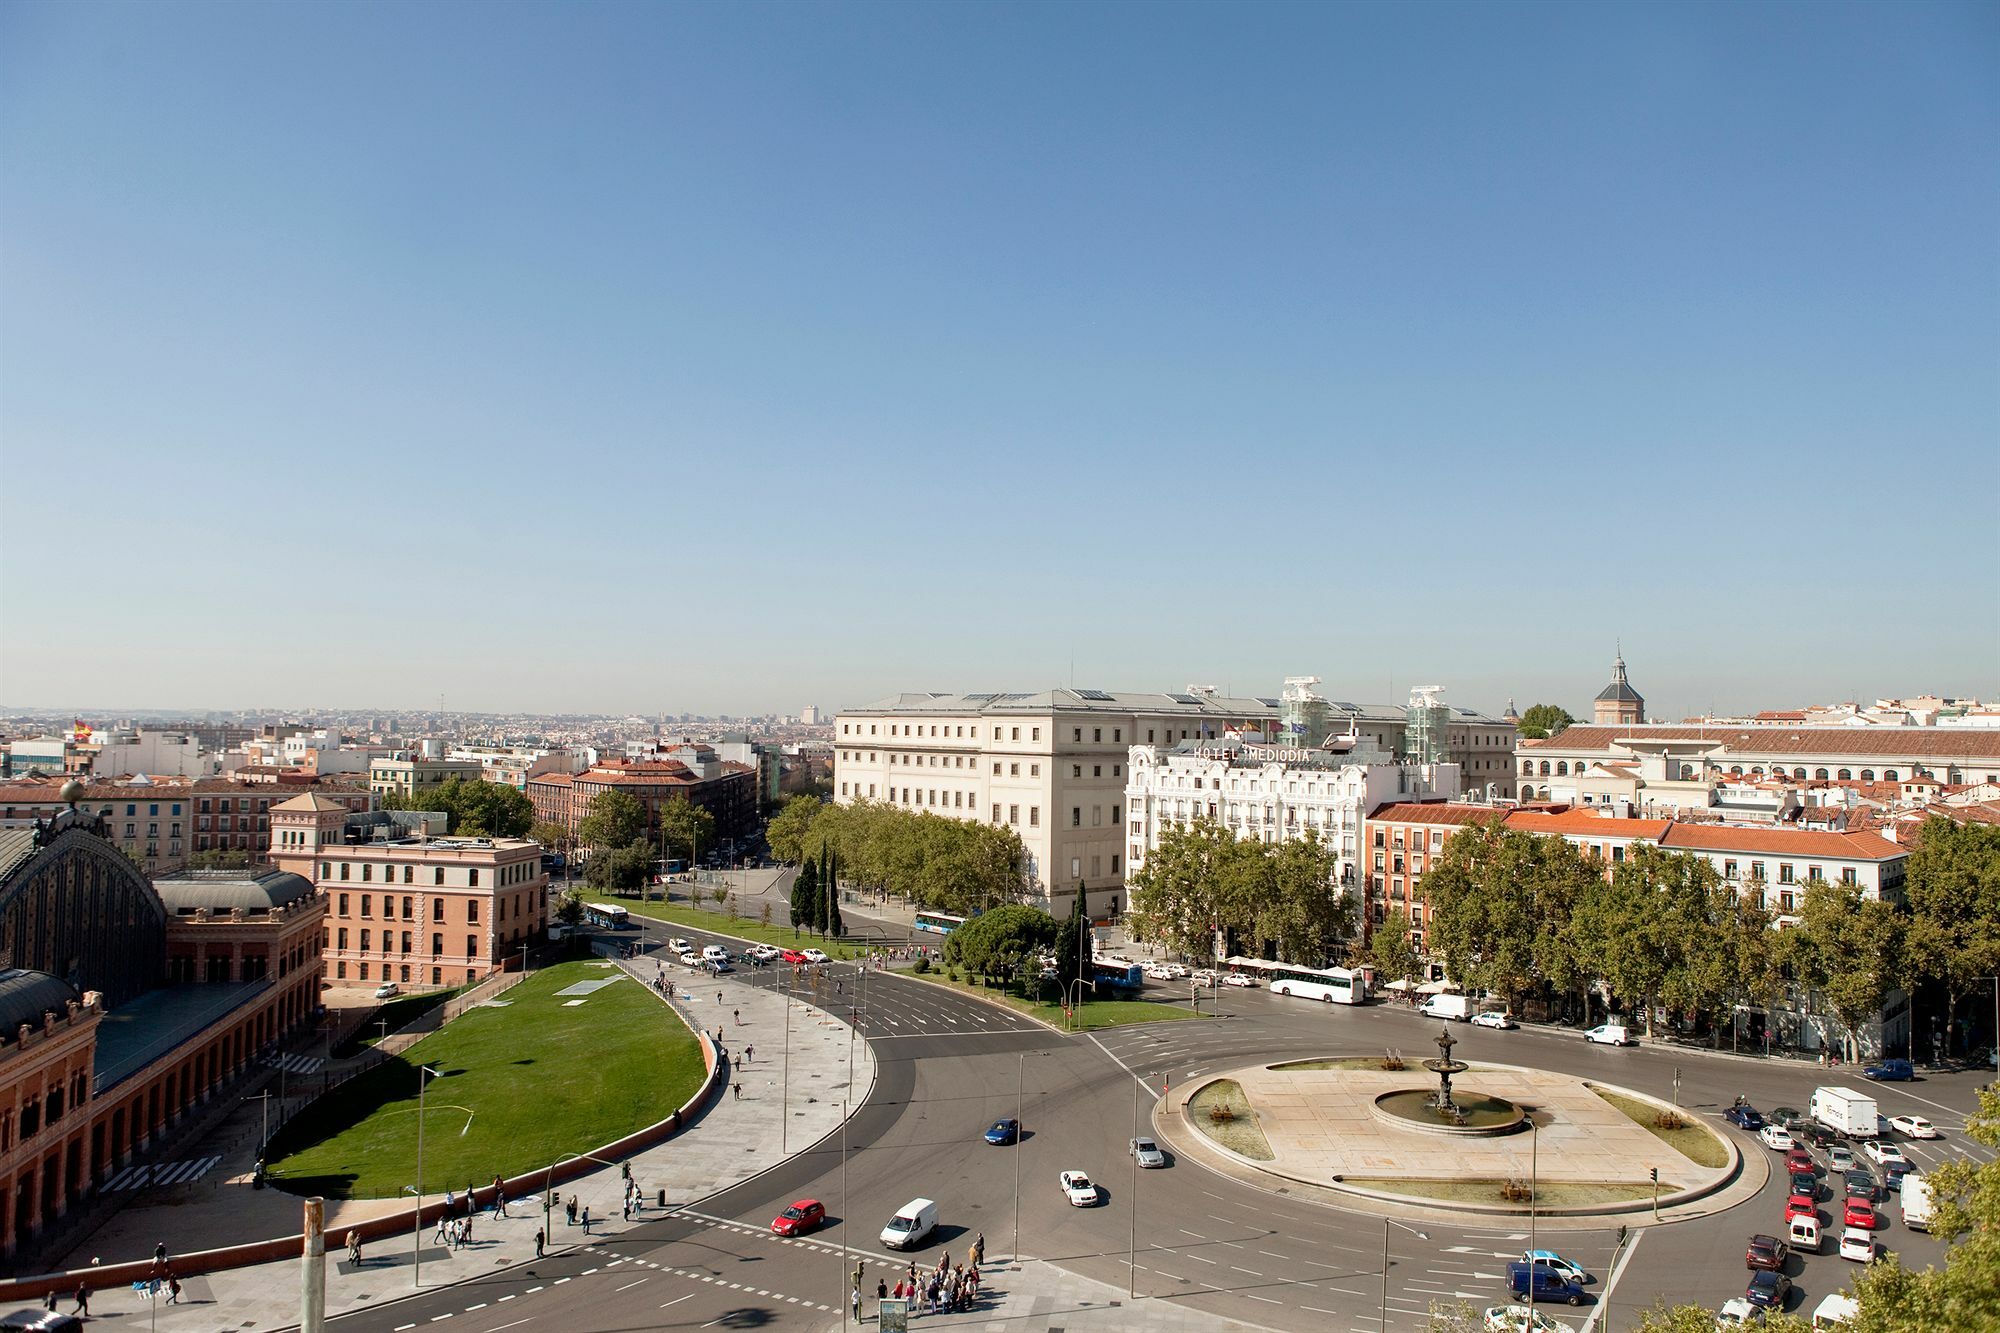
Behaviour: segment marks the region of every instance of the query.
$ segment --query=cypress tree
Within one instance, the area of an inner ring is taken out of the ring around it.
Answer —
[[[836,856],[831,859],[827,881],[829,934],[837,940],[844,935],[844,924],[839,907],[838,860]]]
[[[816,895],[816,869],[813,861],[809,858],[802,861],[791,891],[790,912],[791,923],[795,931],[810,921],[810,904]]]

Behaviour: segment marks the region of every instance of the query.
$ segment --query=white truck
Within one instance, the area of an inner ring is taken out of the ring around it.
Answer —
[[[1857,1138],[1874,1138],[1877,1134],[1878,1107],[1873,1098],[1845,1087],[1821,1087],[1815,1089],[1811,1098],[1810,1115],[1815,1122],[1838,1133]]]
[[[1902,1214],[1906,1227],[1918,1231],[1928,1231],[1934,1208],[1933,1192],[1926,1179],[1918,1174],[1912,1173],[1904,1176],[1900,1190]]]
[[[1428,997],[1419,1005],[1419,1012],[1428,1017],[1468,1022],[1476,1010],[1476,1002],[1470,997],[1458,994],[1439,993]]]

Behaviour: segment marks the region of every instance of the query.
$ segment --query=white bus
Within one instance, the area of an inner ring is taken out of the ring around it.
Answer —
[[[943,935],[948,934],[954,929],[965,924],[968,917],[930,910],[920,910],[914,915],[913,926],[916,931]]]
[[[585,920],[590,924],[599,928],[616,930],[629,928],[632,924],[628,910],[622,906],[597,902],[585,903],[584,912]]]
[[[1344,968],[1318,969],[1238,956],[1225,961],[1229,969],[1252,977],[1274,994],[1313,999],[1326,1003],[1359,1004],[1366,1000],[1366,985],[1363,973]]]

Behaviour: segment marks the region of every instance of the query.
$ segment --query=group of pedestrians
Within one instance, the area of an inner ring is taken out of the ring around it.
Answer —
[[[975,1246],[968,1263],[952,1265],[948,1251],[942,1254],[934,1268],[920,1272],[913,1261],[891,1292],[884,1281],[878,1283],[878,1297],[893,1296],[899,1299],[909,1299],[920,1312],[927,1307],[931,1315],[954,1313],[971,1309],[976,1301],[982,1280],[979,1265],[984,1237]]]

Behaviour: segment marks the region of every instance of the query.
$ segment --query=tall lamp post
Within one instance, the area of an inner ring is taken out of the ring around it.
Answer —
[[[1025,1135],[1025,1128],[1022,1120],[1025,1061],[1028,1051],[1019,1053],[1017,1072],[1017,1103],[1015,1153],[1015,1177],[1013,1219],[1013,1257],[1017,1270],[1021,1262],[1019,1246],[1020,1239],[1019,1218],[1021,1156]],[[1040,1056],[1046,1056],[1048,1052],[1035,1052]]]
[[[413,1190],[416,1197],[415,1220],[413,1231],[413,1285],[420,1287],[421,1240],[424,1185],[423,1161],[425,1134],[425,1101],[428,1081],[438,1075],[438,1071],[427,1065],[419,1065],[419,1113],[416,1170],[416,1183]]]
[[[1387,1328],[1388,1281],[1390,1264],[1390,1254],[1391,1226],[1402,1230],[1418,1239],[1427,1241],[1429,1237],[1426,1233],[1384,1217],[1384,1228],[1383,1258],[1381,1292],[1381,1326],[1384,1333]]]

